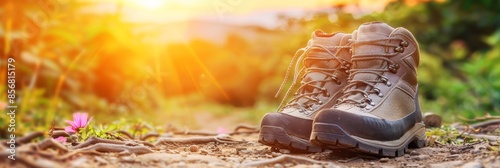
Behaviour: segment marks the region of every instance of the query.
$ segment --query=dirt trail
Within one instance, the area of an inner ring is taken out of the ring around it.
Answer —
[[[412,149],[402,157],[392,158],[381,158],[374,156],[347,153],[343,151],[328,151],[311,154],[298,154],[285,150],[274,149],[263,145],[257,142],[258,136],[258,133],[240,134],[232,136],[222,136],[174,135],[154,144],[135,140],[135,144],[131,141],[112,141],[113,145],[122,145],[120,149],[130,149],[130,150],[110,152],[95,146],[100,143],[90,143],[83,145],[78,150],[74,147],[60,146],[48,143],[52,139],[44,140],[45,146],[41,146],[41,142],[34,142],[21,145],[18,149],[16,162],[6,158],[6,152],[0,153],[1,157],[0,167],[98,167],[109,168],[138,167],[240,167],[250,166],[279,168],[284,167],[401,167],[434,167],[438,168],[453,167],[477,168],[482,167],[500,167],[500,155],[498,151],[498,142],[482,142],[465,145],[452,145],[436,147],[426,147],[419,149]],[[140,149],[148,149],[141,152],[134,153]],[[84,150],[91,147],[96,150]],[[201,137],[199,139],[193,137]]]

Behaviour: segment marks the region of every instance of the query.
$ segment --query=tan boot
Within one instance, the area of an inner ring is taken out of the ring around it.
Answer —
[[[303,52],[296,60],[297,64],[291,60],[297,66],[302,64],[305,70],[301,80],[301,85],[296,92],[294,98],[276,113],[269,113],[263,117],[261,124],[261,130],[259,138],[259,142],[273,147],[284,148],[304,152],[317,152],[322,151],[321,147],[313,146],[309,141],[312,125],[313,118],[319,110],[326,108],[330,108],[334,105],[337,98],[341,96],[340,91],[346,86],[351,55],[349,52],[349,41],[351,35],[341,33],[327,34],[320,31],[315,31],[307,47],[301,50]],[[298,79],[300,73],[299,67],[295,67],[294,84]]]
[[[422,117],[418,100],[417,69],[419,62],[419,47],[414,37],[407,29],[401,28],[395,29],[384,23],[378,22],[372,22],[361,25],[353,35],[352,54],[352,66],[348,84],[343,92],[343,96],[338,101],[334,108],[321,111],[315,116],[312,133],[310,140],[315,144],[322,145],[336,149],[341,148],[386,156],[399,156],[403,155],[411,143],[418,147],[422,147],[425,142],[425,127],[422,121]]]

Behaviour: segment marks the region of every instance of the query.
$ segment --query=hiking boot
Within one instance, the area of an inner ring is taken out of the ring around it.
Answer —
[[[343,96],[339,98],[337,103],[333,108],[324,110],[318,113],[314,119],[310,140],[315,144],[322,145],[334,149],[344,148],[349,150],[386,156],[400,156],[404,154],[409,144],[413,144],[417,147],[422,147],[425,142],[425,127],[422,121],[422,117],[418,100],[417,69],[419,62],[419,48],[414,36],[405,28],[393,28],[383,22],[370,22],[360,26],[352,36],[352,64],[348,84],[342,92]]]
[[[279,113],[269,113],[264,116],[261,123],[261,129],[259,137],[259,142],[269,146],[289,149],[295,152],[320,152],[323,148],[314,146],[309,141],[313,118],[319,110],[332,107],[339,96],[342,96],[338,93],[346,86],[348,74],[351,64],[350,65],[349,41],[351,35],[342,33],[328,34],[318,30],[312,33],[312,39],[309,41],[308,46],[298,51],[293,58],[284,81],[280,87],[280,91],[287,80],[290,69],[295,63],[295,73],[293,77],[293,83],[286,93],[284,99],[286,99],[289,92],[298,79],[301,74],[304,74],[301,79],[301,84],[294,96],[282,109],[283,100],[278,109]],[[301,62],[303,67],[299,69]]]

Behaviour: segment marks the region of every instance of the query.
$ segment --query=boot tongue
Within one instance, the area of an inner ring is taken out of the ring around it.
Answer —
[[[320,30],[315,30],[317,31],[313,32],[311,40],[308,43],[308,47],[314,47],[306,56],[306,58],[327,58],[331,58],[332,56],[322,48],[317,47],[319,46],[328,47],[334,46],[338,46],[340,43],[344,34],[342,33],[337,33],[331,34],[325,33]],[[306,68],[312,67],[319,68],[329,68],[337,66],[340,62],[336,61],[316,60],[306,59],[305,64]]]
[[[328,60],[319,60],[322,58],[332,58],[333,56],[323,49],[317,46],[322,46],[326,48],[334,46],[339,46],[340,43],[347,40],[342,40],[345,34],[341,33],[337,33],[331,34],[325,33],[320,30],[316,30],[312,35],[311,39],[308,43],[308,47],[313,47],[305,57],[305,61],[304,62],[306,70],[310,68],[321,68],[332,69],[340,66],[340,62],[336,60],[332,59]],[[306,74],[302,82],[306,82],[323,80],[330,77],[322,73],[315,71]],[[305,93],[318,92],[318,89],[308,85],[303,87],[302,91],[300,93],[304,94]],[[296,101],[300,104],[303,104],[311,100],[306,98],[300,98]],[[322,83],[312,83],[320,87],[322,87]],[[335,50],[330,49],[332,54],[335,54]]]
[[[380,22],[369,22],[361,25],[355,33],[353,33],[353,38],[356,41],[369,41],[388,38],[394,29],[388,25],[384,23]],[[365,44],[357,45],[353,48],[353,58],[359,58],[364,56],[362,55],[370,55],[385,54],[385,47],[379,45],[369,44]],[[353,69],[384,69],[388,66],[386,61],[378,59],[372,60],[363,60],[353,61]],[[359,80],[366,81],[375,80],[379,77],[377,75],[369,73],[359,73],[353,76],[353,80]],[[358,86],[354,86],[355,88],[367,91],[372,89],[365,85]],[[349,98],[358,100],[364,97],[360,94],[356,94],[349,97]],[[381,41],[377,43],[382,43]]]

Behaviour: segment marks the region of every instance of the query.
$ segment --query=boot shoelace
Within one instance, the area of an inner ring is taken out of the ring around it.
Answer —
[[[351,60],[354,66],[357,61],[382,60],[386,62],[388,66],[377,69],[360,69],[354,68],[350,69],[350,74],[348,80],[348,84],[342,92],[344,94],[337,101],[336,106],[342,103],[351,103],[361,108],[366,108],[367,110],[371,109],[366,105],[375,106],[375,104],[369,97],[370,94],[377,94],[380,98],[384,96],[380,89],[375,86],[378,83],[383,83],[388,86],[392,86],[388,78],[384,76],[384,72],[390,72],[395,74],[399,68],[399,65],[386,57],[391,57],[403,52],[404,52],[404,48],[408,46],[408,42],[401,38],[390,37],[388,38],[372,40],[359,41],[351,40],[352,46],[365,45],[367,44],[372,45],[376,45],[385,47],[394,48],[394,52],[389,52],[385,54],[367,54],[353,55]],[[378,77],[373,80],[355,80],[354,77],[359,74],[372,74]],[[401,43],[398,45],[387,43],[391,40],[397,40]],[[361,94],[362,98],[351,96],[356,94]],[[369,86],[369,90],[365,88]]]
[[[344,46],[339,46],[327,47],[320,45],[313,45],[298,50],[295,54],[290,63],[286,73],[285,78],[275,96],[277,98],[284,86],[289,76],[291,68],[295,62],[294,73],[292,84],[287,90],[283,99],[278,107],[277,111],[280,111],[286,98],[287,98],[290,91],[295,85],[300,75],[305,71],[304,76],[303,74],[302,79],[307,75],[312,72],[318,72],[324,74],[329,77],[323,80],[313,80],[306,82],[301,80],[301,86],[297,90],[295,94],[293,99],[289,101],[285,107],[294,106],[298,106],[300,112],[305,112],[305,109],[312,111],[311,104],[310,102],[321,104],[325,103],[316,98],[320,93],[328,97],[330,96],[325,87],[321,87],[324,83],[332,80],[338,84],[341,84],[339,79],[334,73],[341,70],[348,71],[351,64],[347,61],[337,56],[341,49],[350,48],[348,45]],[[340,62],[340,69],[334,68],[305,67],[305,61],[309,60],[326,61],[332,60],[336,60]],[[313,55],[308,55],[311,50],[317,50],[324,51],[332,57],[327,58],[323,57],[316,57]],[[303,90],[308,86],[313,88],[313,90],[318,89],[318,91],[314,91],[308,92],[303,93]],[[297,101],[301,98],[305,98],[310,100],[304,103],[300,103]],[[304,64],[299,71],[300,63]],[[317,83],[321,83],[321,85],[313,85]]]

